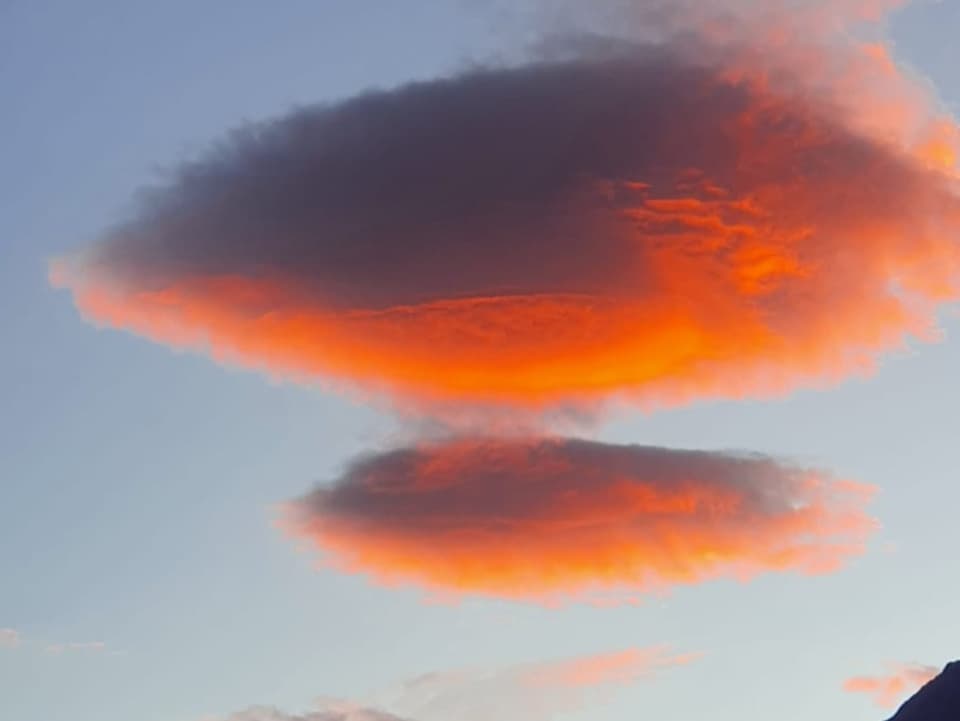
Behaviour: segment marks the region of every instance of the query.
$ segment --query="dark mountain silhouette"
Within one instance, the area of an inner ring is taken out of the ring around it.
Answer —
[[[955,662],[948,665],[940,675],[931,681],[901,707],[889,721],[960,721],[960,662]]]

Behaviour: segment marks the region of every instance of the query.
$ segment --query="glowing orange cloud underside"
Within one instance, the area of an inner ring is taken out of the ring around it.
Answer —
[[[648,591],[724,577],[746,579],[764,572],[791,571],[813,574],[833,572],[849,557],[861,553],[876,524],[863,510],[872,493],[869,488],[807,474],[769,493],[786,493],[766,507],[750,497],[751,491],[694,477],[670,487],[621,478],[602,468],[583,469],[601,479],[574,491],[554,492],[552,482],[541,486],[535,508],[519,515],[507,511],[476,515],[465,509],[483,488],[471,488],[491,467],[509,475],[516,490],[503,490],[506,495],[530,492],[525,486],[544,473],[565,472],[563,459],[541,456],[512,444],[476,456],[478,446],[466,441],[432,448],[413,485],[389,484],[370,493],[382,503],[399,505],[379,516],[312,508],[300,502],[291,505],[283,527],[319,548],[328,562],[342,570],[367,574],[389,585],[410,583],[443,592],[484,594],[512,598],[544,597],[629,589]],[[430,489],[457,486],[460,500],[439,505]],[[408,504],[422,503],[435,510],[397,521]]]
[[[878,706],[889,708],[895,707],[910,695],[938,676],[940,670],[934,667],[914,665],[903,665],[895,668],[889,674],[882,676],[856,677],[848,679],[844,684],[844,690],[851,693],[860,693],[870,695]]]
[[[703,171],[675,168],[696,181],[678,181],[674,193],[653,193],[650,178],[600,179],[569,197],[572,231],[603,240],[626,238],[635,252],[622,265],[637,276],[632,288],[579,293],[552,292],[439,298],[423,303],[370,309],[334,307],[319,300],[308,279],[290,277],[279,269],[252,277],[224,274],[174,276],[147,288],[106,266],[87,266],[82,258],[58,262],[52,269],[52,282],[70,288],[84,315],[96,322],[122,328],[174,346],[206,351],[217,359],[300,380],[317,380],[387,391],[418,402],[459,401],[539,406],[624,394],[651,405],[670,405],[707,397],[768,396],[870,370],[879,354],[902,346],[908,337],[933,337],[939,305],[958,298],[960,207],[955,185],[960,132],[953,118],[938,112],[924,88],[900,70],[883,44],[869,43],[842,52],[798,44],[771,55],[771,67],[802,68],[807,82],[837,114],[825,120],[799,95],[772,93],[768,76],[745,58],[730,57],[725,82],[752,87],[752,105],[720,118],[743,168],[740,191],[722,187]],[[874,155],[846,162],[823,153],[838,126],[875,144]],[[789,131],[770,133],[769,124],[778,119],[789,121]]]
[[[376,387],[419,399],[465,399],[535,405],[625,392],[656,404],[679,403],[697,397],[768,395],[866,370],[880,352],[899,346],[908,335],[930,335],[936,303],[953,296],[952,262],[957,251],[951,239],[919,228],[905,241],[904,230],[858,220],[860,229],[834,220],[830,232],[856,234],[843,242],[858,253],[836,258],[814,227],[772,222],[770,211],[759,209],[755,200],[650,199],[622,212],[622,223],[637,235],[638,257],[649,292],[610,294],[541,294],[459,298],[375,310],[326,308],[288,278],[200,277],[178,279],[157,290],[134,288],[63,266],[54,270],[54,281],[70,286],[83,313],[95,321],[130,330],[173,346],[205,350],[217,359],[289,377],[339,379],[353,386]]]

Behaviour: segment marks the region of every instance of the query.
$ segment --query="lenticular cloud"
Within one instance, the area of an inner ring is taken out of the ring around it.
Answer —
[[[481,70],[306,109],[236,132],[150,195],[137,213],[82,253],[54,262],[52,281],[71,290],[82,312],[92,320],[283,377],[387,392],[400,401],[482,403],[539,408],[623,396],[655,407],[704,398],[767,396],[869,370],[879,354],[932,333],[937,307],[956,296],[960,207],[955,185],[956,127],[895,64],[882,45],[849,41],[849,47],[781,47],[765,35],[763,53],[736,35],[713,41],[713,26],[644,46],[613,43],[522,66]]]
[[[86,249],[51,263],[51,282],[68,290],[87,319],[279,377],[376,393],[447,420],[449,408],[492,423],[466,437],[370,455],[350,465],[341,477],[288,505],[284,526],[342,569],[434,591],[518,598],[548,598],[636,592],[775,571],[828,572],[859,552],[875,524],[864,511],[869,489],[767,457],[600,444],[538,435],[553,409],[581,410],[615,397],[656,408],[704,399],[772,396],[868,371],[884,353],[936,333],[936,312],[960,294],[960,128],[925,85],[898,65],[877,29],[898,0],[726,0],[709,4],[690,0],[545,0],[538,5],[571,14],[616,16],[628,39],[585,35],[544,46],[536,61],[485,68],[306,108],[236,131],[145,196],[135,212]],[[541,429],[529,437],[492,437],[510,418]]]
[[[813,574],[835,571],[848,557],[860,553],[875,524],[862,510],[871,493],[867,488],[761,456],[613,445],[558,438],[476,438],[445,441],[368,456],[351,464],[339,478],[289,505],[282,525],[292,534],[311,542],[336,568],[366,574],[387,584],[412,584],[436,591],[516,598],[588,597],[595,593],[647,592],[724,577],[746,579],[763,572],[792,571]]]

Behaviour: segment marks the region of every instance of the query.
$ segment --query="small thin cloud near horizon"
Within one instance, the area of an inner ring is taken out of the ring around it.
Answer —
[[[651,678],[670,669],[687,665],[703,657],[700,653],[676,653],[666,646],[656,646],[524,664],[493,670],[472,668],[428,673],[404,681],[395,688],[360,701],[320,700],[315,709],[301,714],[291,714],[272,707],[255,707],[224,717],[210,717],[210,721],[490,721],[552,721],[562,714],[603,703],[609,694],[618,688]]]
[[[104,654],[113,656],[125,654],[121,651],[111,650],[108,644],[103,641],[89,641],[81,642],[73,641],[59,642],[27,637],[17,629],[11,628],[0,628],[0,648],[17,649],[29,649],[41,652],[50,656],[60,656],[73,653],[87,653]]]
[[[892,664],[887,673],[873,676],[858,676],[847,679],[842,688],[849,693],[862,694],[870,697],[876,706],[888,709],[896,707],[910,696],[939,675],[941,670],[938,666],[915,664]]]
[[[79,642],[57,643],[46,644],[44,647],[44,652],[54,655],[60,655],[71,652],[90,652],[99,653],[107,651],[107,643],[100,641],[92,642]]]
[[[20,645],[21,639],[20,633],[16,630],[11,628],[0,628],[0,648],[14,648]]]

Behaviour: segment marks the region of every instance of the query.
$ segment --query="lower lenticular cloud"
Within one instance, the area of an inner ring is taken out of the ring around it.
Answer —
[[[870,696],[878,706],[886,708],[893,708],[940,674],[940,668],[916,664],[905,664],[893,667],[888,674],[877,676],[854,677],[847,680],[844,685],[844,690],[853,693],[862,693]]]
[[[900,93],[885,111],[873,83],[886,72],[889,87],[910,86],[883,46],[805,48],[792,56],[765,41],[761,54],[689,40],[579,53],[570,58],[475,72],[318,106],[237,132],[149,197],[137,214],[83,253],[53,263],[52,281],[71,290],[83,314],[91,320],[278,376],[383,390],[416,402],[463,401],[538,407],[624,395],[651,405],[672,405],[700,398],[773,395],[870,369],[878,355],[913,337],[930,337],[939,304],[956,298],[960,207],[952,173],[957,136],[952,120],[927,118],[926,96]]]
[[[725,577],[744,579],[769,571],[830,572],[861,551],[875,524],[863,509],[871,490],[762,456],[615,445],[557,438],[527,439],[459,439],[393,451],[358,459],[339,478],[289,505],[282,525],[294,536],[309,540],[338,569],[365,574],[387,584],[415,584],[433,591],[517,598],[589,597],[599,593],[644,592]]]

